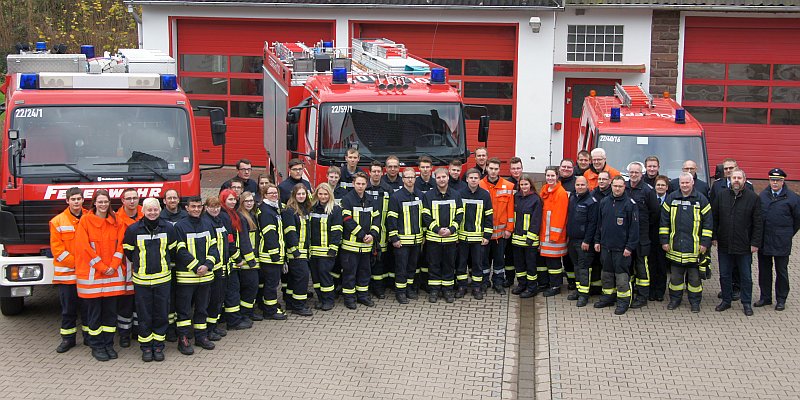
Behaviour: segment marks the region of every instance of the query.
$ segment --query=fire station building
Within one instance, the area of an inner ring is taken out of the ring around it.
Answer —
[[[347,47],[352,38],[387,38],[406,45],[410,53],[448,67],[450,83],[459,87],[466,103],[486,105],[492,118],[488,147],[490,155],[506,160],[515,155],[521,157],[526,171],[541,172],[564,157],[575,158],[582,100],[593,89],[600,95],[611,95],[615,83],[642,86],[655,96],[668,93],[704,124],[711,165],[733,156],[752,178],[764,178],[769,168],[780,166],[795,180],[800,176],[800,86],[800,8],[794,0],[431,0],[213,0],[126,0],[127,4],[141,6],[141,46],[163,50],[177,59],[179,78],[193,105],[221,106],[228,111],[227,164],[233,164],[238,158],[249,158],[257,165],[264,165],[263,124],[259,109],[261,102],[263,42],[334,41],[337,47]],[[203,163],[219,162],[220,150],[211,145],[206,121],[199,124]],[[475,137],[475,122],[468,122],[468,148],[479,147]]]

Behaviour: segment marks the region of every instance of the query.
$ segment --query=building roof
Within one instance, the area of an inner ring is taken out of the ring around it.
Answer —
[[[792,11],[800,11],[800,0],[566,0],[566,5],[573,7],[609,7],[634,6],[652,8],[674,8],[681,9],[704,8],[723,8],[727,9],[734,8],[738,9],[757,8],[765,9],[778,8],[785,10],[796,9]]]
[[[124,0],[124,3],[143,5],[196,5],[219,6],[233,5],[244,6],[265,6],[288,7],[296,6],[315,7],[387,8],[418,8],[506,10],[545,9],[562,9],[566,6],[575,8],[592,7],[626,8],[631,7],[659,9],[700,10],[732,10],[783,11],[800,12],[800,0]]]
[[[283,6],[287,7],[299,5],[305,6],[330,7],[375,8],[379,7],[392,8],[436,8],[459,9],[513,10],[528,9],[546,9],[563,8],[563,0],[124,0],[125,3],[132,4],[157,5],[218,5],[263,6]]]

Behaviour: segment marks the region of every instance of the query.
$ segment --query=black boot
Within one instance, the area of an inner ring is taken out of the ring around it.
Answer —
[[[630,306],[630,300],[629,298],[625,298],[623,299],[618,299],[616,303],[616,307],[614,313],[616,315],[622,315],[626,313]]]
[[[98,361],[107,361],[110,359],[107,353],[105,348],[92,348],[92,352],[91,353],[94,358]]]
[[[519,295],[522,293],[527,289],[527,285],[523,284],[518,284],[517,286],[512,289],[511,293],[514,295]]]
[[[76,346],[76,342],[74,337],[70,339],[68,338],[63,338],[61,342],[58,346],[56,350],[57,353],[63,353]]]
[[[630,304],[630,308],[636,309],[641,308],[647,305],[648,301],[646,297],[639,295],[637,295],[635,299],[631,305]]]
[[[396,299],[399,304],[407,304],[410,302],[409,301],[405,292],[403,291],[396,291],[395,295]]]
[[[472,289],[472,295],[474,299],[478,300],[482,300],[483,298],[483,290],[479,287],[477,287]]]
[[[587,294],[579,294],[578,297],[576,304],[576,307],[585,307],[588,303],[589,299],[589,295]]]
[[[418,299],[418,290],[417,288],[413,286],[409,286],[407,289],[406,293],[406,297],[411,300],[415,300]]]
[[[449,289],[445,289],[443,292],[443,296],[446,302],[449,303],[453,303],[454,301],[454,295],[453,291]]]
[[[459,286],[455,294],[455,298],[463,298],[466,294],[467,291],[466,287],[462,286]]]
[[[610,295],[604,295],[594,304],[594,308],[602,308],[609,307],[615,304],[616,300],[616,296]]]
[[[436,303],[438,300],[438,291],[436,290],[430,290],[428,296],[428,301],[431,303]]]

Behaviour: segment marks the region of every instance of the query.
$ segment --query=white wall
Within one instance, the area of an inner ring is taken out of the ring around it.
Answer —
[[[573,12],[526,11],[502,12],[431,10],[306,8],[302,9],[254,7],[168,7],[146,5],[143,11],[144,47],[170,51],[169,44],[169,16],[210,16],[228,18],[334,19],[336,23],[336,41],[340,44],[348,42],[350,20],[391,20],[396,21],[510,23],[519,24],[519,34],[517,76],[516,141],[517,156],[522,157],[527,172],[542,172],[546,166],[561,159],[563,134],[552,130],[552,122],[563,121],[564,76],[553,76],[553,63],[565,63],[566,37],[567,24],[625,24],[624,64],[645,64],[649,67],[650,33],[650,10],[636,10],[623,17],[619,12],[602,10],[588,10],[585,16],[575,16]],[[635,74],[635,76],[623,76],[625,83],[641,83],[648,86],[647,74]],[[542,24],[539,33],[532,33],[528,23],[532,16],[539,16]],[[585,76],[604,77],[613,75],[583,74]],[[571,73],[569,77],[579,77]]]
[[[641,85],[649,91],[652,11],[647,9],[614,10],[585,8],[585,15],[576,15],[575,9],[569,8],[564,12],[556,15],[554,54],[554,64],[569,64],[634,65],[645,64],[646,73],[583,73],[559,72],[554,75],[552,94],[552,122],[565,122],[564,107],[565,85],[566,78],[590,78],[621,79],[624,85]],[[623,61],[615,63],[611,62],[596,63],[582,62],[567,62],[566,47],[568,25],[624,25],[623,50]],[[561,131],[552,130],[552,163],[558,163],[563,155],[564,127]]]

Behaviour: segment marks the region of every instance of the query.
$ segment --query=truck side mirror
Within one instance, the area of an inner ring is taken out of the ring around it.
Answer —
[[[482,115],[480,119],[478,131],[478,142],[487,142],[488,138],[490,119],[490,115]]]
[[[293,108],[288,111],[286,116],[287,126],[287,146],[288,150],[293,151],[297,151],[298,143],[298,124],[300,120],[301,110],[300,108]]]
[[[226,141],[225,135],[227,130],[225,119],[225,111],[221,108],[215,108],[208,111],[210,119],[212,140],[214,146],[224,145]]]
[[[287,112],[286,121],[288,123],[298,123],[300,119],[301,108],[292,108]]]

